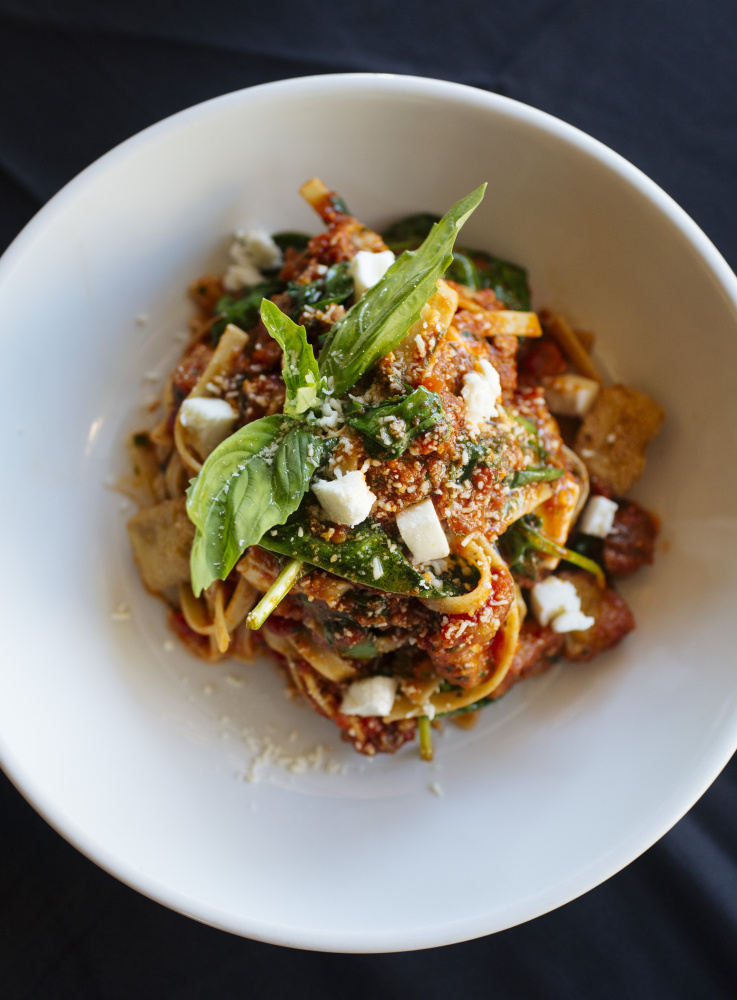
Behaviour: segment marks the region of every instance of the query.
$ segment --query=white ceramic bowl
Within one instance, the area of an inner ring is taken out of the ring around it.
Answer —
[[[3,653],[0,662],[0,747],[4,768],[40,813],[84,853],[127,883],[167,905],[219,927],[274,943],[337,951],[391,951],[441,945],[496,931],[555,908],[604,880],[657,840],[694,802],[725,764],[737,743],[735,576],[737,572],[734,456],[737,281],[703,233],[661,190],[611,150],[547,115],[498,96],[439,81],[360,74],[291,80],[224,96],[163,121],[109,153],[56,196],[19,236],[0,263],[3,377],[2,596]],[[127,547],[120,498],[104,484],[122,468],[122,436],[140,420],[139,402],[158,387],[144,376],[164,372],[181,348],[174,335],[187,324],[186,283],[224,262],[229,233],[237,226],[319,229],[296,188],[314,174],[341,192],[356,215],[375,226],[422,208],[439,212],[484,180],[490,184],[462,239],[529,266],[536,304],[563,310],[576,324],[596,331],[599,356],[615,376],[657,397],[669,415],[637,495],[663,517],[663,537],[657,563],[623,587],[640,626],[618,649],[588,665],[565,665],[512,691],[468,733],[452,728],[437,743],[437,765],[421,764],[413,748],[370,763],[339,742],[331,725],[283,697],[281,678],[268,665],[206,667],[168,643],[162,606],[142,590]],[[329,744],[340,774],[321,766],[295,774],[295,757],[320,743]],[[271,742],[281,743],[282,763],[253,764]]]

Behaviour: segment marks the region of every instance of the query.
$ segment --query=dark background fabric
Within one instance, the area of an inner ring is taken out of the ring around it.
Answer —
[[[299,75],[360,70],[430,75],[502,93],[557,115],[605,142],[647,172],[692,215],[734,268],[737,264],[737,4],[732,0],[459,0],[443,7],[419,0],[260,4],[242,0],[0,0],[0,248],[4,248],[39,207],[89,162],[145,126],[200,100],[253,84]],[[607,883],[555,912],[489,938],[425,952],[371,956],[311,954],[243,940],[198,924],[138,895],[95,867],[45,825],[7,780],[0,776],[0,995],[11,1000],[108,1000],[231,997],[373,998],[569,1000],[731,998],[737,997],[737,763],[733,762],[689,814],[651,850]]]

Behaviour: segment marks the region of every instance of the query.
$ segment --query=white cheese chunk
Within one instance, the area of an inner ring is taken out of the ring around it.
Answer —
[[[597,495],[590,498],[583,511],[577,525],[578,529],[585,534],[601,538],[607,537],[612,531],[615,516],[618,509],[617,503],[603,496]]]
[[[581,610],[575,611],[567,611],[556,616],[551,623],[552,630],[557,633],[564,633],[574,631],[585,631],[594,625],[595,621],[594,617],[586,616]]]
[[[236,235],[236,244],[239,248],[236,253],[244,255],[260,270],[270,270],[280,266],[283,261],[282,253],[270,235],[265,230],[252,230],[248,231],[239,231]],[[243,262],[235,258],[237,263]]]
[[[551,412],[563,416],[584,417],[592,408],[600,389],[599,383],[592,379],[571,373],[545,378],[545,394],[547,405]]]
[[[391,677],[375,676],[353,682],[348,689],[341,703],[340,712],[349,715],[356,715],[365,717],[374,716],[387,716],[392,709],[398,685],[397,679]]]
[[[580,599],[575,587],[571,582],[555,576],[550,576],[532,587],[530,594],[532,610],[538,622],[543,626],[551,625],[554,631],[561,632],[586,629],[594,624],[594,619],[582,614]]]
[[[496,405],[501,395],[501,388],[499,374],[487,359],[481,359],[480,364],[481,371],[474,371],[466,374],[463,379],[463,385],[461,395],[465,402],[467,423],[474,432],[480,431],[483,425],[497,415]]]
[[[184,400],[179,411],[179,420],[182,427],[186,429],[187,435],[201,458],[205,458],[226,438],[231,434],[237,420],[237,415],[229,403],[222,399],[216,398],[198,397]]]
[[[263,280],[263,276],[259,270],[249,261],[244,264],[233,264],[227,270],[223,278],[223,286],[226,291],[233,292],[238,292],[245,288],[249,288],[254,286]]]
[[[414,562],[422,563],[447,557],[450,551],[448,542],[431,499],[427,498],[420,503],[406,508],[397,514],[396,521],[401,537],[410,550]]]
[[[223,278],[223,286],[228,291],[238,291],[244,288],[251,287],[263,280],[262,270],[271,270],[281,265],[283,258],[279,248],[267,232],[259,230],[239,231],[230,249],[230,255],[233,262]]]
[[[355,298],[360,299],[367,290],[375,285],[384,275],[390,266],[394,263],[395,257],[392,251],[387,250],[376,253],[369,251],[358,251],[349,263],[348,272],[353,279]]]
[[[351,526],[359,524],[367,518],[376,499],[376,495],[371,492],[366,482],[364,473],[360,470],[352,471],[333,481],[316,480],[311,488],[329,519],[335,523]]]

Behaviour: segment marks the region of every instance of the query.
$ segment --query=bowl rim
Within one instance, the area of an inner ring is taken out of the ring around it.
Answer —
[[[9,276],[46,228],[76,199],[86,186],[135,155],[154,139],[159,140],[222,107],[253,104],[273,96],[297,95],[300,99],[318,92],[352,89],[356,93],[369,91],[398,96],[440,97],[494,113],[532,126],[567,143],[616,174],[670,220],[699,256],[737,311],[737,278],[719,251],[687,213],[663,189],[629,161],[595,138],[550,114],[513,99],[463,84],[412,75],[362,72],[294,77],[244,88],[205,100],[156,122],[111,148],[68,182],[32,217],[0,257],[0,284]],[[149,898],[202,923],[258,941],[309,950],[349,953],[380,953],[415,950],[452,944],[480,937],[542,915],[596,887],[626,866],[663,836],[693,806],[726,765],[737,747],[737,727],[716,742],[698,774],[683,788],[677,808],[653,820],[636,838],[637,843],[613,850],[601,872],[582,874],[550,894],[536,914],[520,915],[498,927],[487,917],[474,917],[453,925],[444,925],[428,930],[367,934],[348,931],[330,937],[309,928],[268,924],[251,918],[235,917],[135,869],[126,859],[95,840],[50,800],[0,733],[0,765],[12,783],[35,810],[65,840],[109,874]]]

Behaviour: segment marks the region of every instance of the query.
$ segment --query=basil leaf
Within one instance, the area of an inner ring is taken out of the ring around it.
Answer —
[[[335,542],[311,532],[309,520],[303,511],[286,524],[268,531],[259,543],[261,547],[273,552],[300,559],[348,580],[386,592],[428,598],[458,595],[464,591],[449,579],[433,582],[415,568],[403,552],[400,544],[392,539],[377,522],[370,518],[357,527],[344,529],[337,535],[344,540]],[[378,567],[382,572],[377,576],[375,571]]]
[[[363,433],[369,455],[376,457],[381,454],[391,458],[398,458],[404,453],[412,440],[420,434],[428,430],[444,418],[444,410],[440,397],[434,392],[420,386],[408,395],[391,397],[376,406],[364,409],[357,403],[353,403],[353,412],[346,412],[346,423]]]
[[[503,483],[514,489],[532,483],[544,481],[554,481],[560,478],[563,474],[565,470],[558,468],[547,467],[545,468],[529,468],[525,470],[517,471],[506,476]]]
[[[312,476],[334,443],[333,439],[319,439],[304,425],[289,416],[273,415],[253,422],[238,430],[214,450],[189,488],[187,498],[187,512],[197,529],[190,556],[193,593],[197,596],[216,579],[225,579],[247,547],[258,542],[265,531],[285,521],[299,505],[308,488]]]
[[[259,312],[262,300],[284,291],[286,285],[281,279],[274,277],[266,279],[246,291],[242,297],[223,296],[216,304],[216,312],[218,316],[211,326],[211,336],[215,346],[218,342],[227,325],[231,323],[246,331],[255,326],[259,318]]]
[[[307,342],[305,328],[296,324],[273,303],[265,299],[261,305],[261,317],[268,332],[280,345],[284,356],[282,372],[286,388],[286,399],[284,405],[284,413],[296,416],[315,406],[318,401],[318,391],[320,380],[318,369],[312,346]]]
[[[432,229],[418,250],[405,252],[389,269],[381,280],[366,292],[331,329],[318,359],[321,374],[333,379],[335,396],[340,397],[353,386],[364,373],[402,341],[411,325],[419,318],[422,308],[437,288],[437,281],[452,261],[452,250],[458,231],[482,199],[486,185],[484,184],[455,204],[450,210]]]
[[[418,213],[400,220],[387,228],[381,235],[384,242],[394,253],[398,255],[408,249],[416,249],[428,235],[434,225],[440,221],[440,216],[428,213]]]
[[[354,292],[353,280],[348,273],[348,263],[342,262],[330,266],[324,276],[312,282],[302,284],[291,282],[287,285],[287,290],[294,303],[294,312],[298,316],[307,305],[315,309],[323,309],[329,304],[342,302]]]
[[[311,237],[307,234],[296,232],[285,231],[273,235],[272,239],[283,253],[290,248],[298,252],[302,252],[306,249]]]

